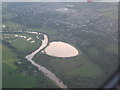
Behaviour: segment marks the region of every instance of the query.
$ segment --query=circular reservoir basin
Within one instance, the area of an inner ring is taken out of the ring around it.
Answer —
[[[51,42],[48,47],[46,47],[45,51],[47,55],[53,56],[56,57],[72,57],[77,56],[79,52],[78,51],[76,48],[71,45],[67,43],[62,42],[58,41],[60,42]]]

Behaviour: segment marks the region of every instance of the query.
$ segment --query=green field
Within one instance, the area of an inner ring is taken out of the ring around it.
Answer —
[[[10,43],[14,48],[16,48],[19,53],[22,53],[23,57],[24,56],[35,50],[41,45],[41,41],[36,38],[36,35],[26,34],[7,34],[9,35],[3,34],[3,39]],[[25,38],[15,37],[15,35],[23,36],[27,37]],[[27,39],[30,39],[28,38],[33,38],[31,40],[27,41]],[[36,41],[33,43],[31,43],[31,41]]]
[[[38,48],[41,43],[40,40],[36,39],[35,35],[27,34],[17,34],[18,35],[22,35],[26,36],[27,39],[31,37],[32,37],[32,39],[31,41],[26,41],[26,39],[22,38],[16,38],[15,36],[16,34],[7,34],[9,35],[3,34],[3,38],[7,43],[2,44],[2,50],[3,56],[2,54],[3,71],[2,76],[3,74],[3,81],[2,79],[3,84],[3,88],[28,88],[37,87],[41,88],[48,87],[48,88],[50,87],[54,88],[58,87],[54,84],[54,82],[50,80],[50,79],[45,76],[44,75],[44,74],[35,67],[33,66],[24,59],[26,55],[27,55],[31,52]],[[20,65],[19,66],[19,67],[14,63],[19,62],[24,63]],[[33,40],[36,42],[32,43],[30,42]],[[18,72],[19,71],[21,72]],[[35,71],[37,72],[34,72]]]
[[[12,50],[7,47],[7,46],[3,44],[2,46],[3,60],[2,58],[3,62],[2,61],[3,65],[3,80],[2,85],[3,83],[3,88],[16,88],[20,87],[23,88],[27,88],[25,87],[29,88],[34,86],[36,81],[35,77],[31,76],[26,75],[28,74],[20,73],[20,74],[15,72],[16,68],[17,70],[18,68],[15,64],[14,66],[14,62],[19,60],[14,52],[12,52]]]
[[[74,87],[72,86],[80,87],[81,82],[77,82],[74,79],[71,84],[69,84],[67,83],[71,81],[70,78],[73,79],[77,78],[75,77],[87,78],[103,78],[105,74],[101,67],[100,67],[96,64],[94,63],[86,56],[82,54],[76,57],[70,58],[56,58],[45,55],[43,55],[39,53],[34,57],[34,59],[35,61],[40,64],[42,63],[42,65],[46,67],[48,69],[53,72],[59,77],[63,80],[63,82],[67,84],[70,87]],[[86,78],[85,83],[88,84],[89,79],[87,79]],[[76,82],[76,85],[74,86],[74,84],[72,83]],[[89,84],[89,87],[93,87],[95,86],[90,86]],[[100,79],[102,80],[104,79]],[[92,84],[92,81],[91,82]]]

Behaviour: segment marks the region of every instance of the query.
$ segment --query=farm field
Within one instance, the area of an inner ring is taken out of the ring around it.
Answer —
[[[48,69],[53,72],[64,81],[64,83],[68,85],[69,87],[73,88],[72,84],[70,87],[68,83],[70,82],[68,81],[72,81],[72,83],[77,82],[75,83],[77,87],[81,86],[82,87],[80,83],[76,81],[73,81],[71,80],[77,77],[82,79],[85,78],[90,78],[83,81],[87,84],[90,85],[89,82],[90,79],[95,78],[96,78],[97,81],[97,78],[101,78],[101,82],[103,80],[104,82],[105,77],[105,73],[102,69],[101,67],[96,64],[92,62],[91,62],[89,58],[86,57],[88,56],[82,55],[78,55],[77,57],[69,58],[55,58],[44,54],[38,53],[34,58],[35,62],[39,64],[43,63],[41,64]],[[95,87],[93,86],[91,85],[91,87]],[[68,79],[68,80],[66,79],[67,77]],[[99,83],[98,83],[99,85],[101,84]]]
[[[41,41],[37,39],[35,35],[25,34],[4,34],[2,35],[4,40],[10,44],[12,44],[10,45],[16,49],[16,51],[19,51],[17,52],[22,54],[21,57],[22,55],[25,56],[35,50],[41,45]]]
[[[2,54],[3,62],[2,60],[3,66],[3,78],[2,80],[3,84],[3,88],[17,88],[19,87],[24,88],[41,87],[57,87],[53,82],[43,75],[43,73],[38,71],[38,69],[30,65],[30,63],[25,60],[27,59],[24,59],[26,55],[30,53],[36,49],[37,49],[41,42],[39,41],[41,40],[35,39],[37,38],[33,35],[24,34],[3,34],[3,38],[6,42],[5,41],[2,45],[2,50],[3,56]],[[25,35],[24,36],[29,39],[31,35],[32,39],[31,41],[29,41],[25,40],[27,39],[19,38],[15,38],[15,35],[21,36]],[[36,42],[32,43],[30,42],[33,40]],[[12,80],[12,84],[11,82]],[[35,43],[37,44],[34,44]],[[38,78],[40,79],[37,79]]]
[[[14,88],[12,87],[16,88],[19,87],[24,88],[28,87],[27,88],[33,87],[35,85],[36,79],[34,76],[28,76],[28,75],[24,73],[19,73],[21,74],[17,73],[16,74],[16,69],[18,69],[18,68],[15,64],[14,66],[15,61],[19,61],[21,59],[17,58],[17,55],[13,52],[12,51],[12,50],[5,45],[3,43],[2,47],[3,59],[3,63],[2,61],[3,65],[3,83],[2,81],[3,85],[3,88]],[[32,79],[33,82],[31,82]]]

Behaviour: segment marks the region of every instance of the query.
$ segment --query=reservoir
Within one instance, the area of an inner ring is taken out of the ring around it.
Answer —
[[[79,52],[78,51],[76,48],[69,44],[64,42],[59,41],[57,42],[51,42],[47,48],[45,50],[46,54],[51,56],[58,57],[72,57],[77,56]]]

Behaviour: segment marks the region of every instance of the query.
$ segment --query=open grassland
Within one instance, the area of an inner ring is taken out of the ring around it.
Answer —
[[[105,74],[101,67],[100,67],[96,64],[89,60],[91,59],[87,58],[87,56],[83,55],[84,54],[71,58],[60,58],[50,57],[50,56],[38,53],[34,58],[35,61],[40,64],[42,63],[42,65],[46,67],[48,69],[55,73],[56,75],[62,79],[64,83],[70,87],[80,87],[82,86],[79,85],[83,84],[79,81],[77,82],[75,79],[77,76],[78,78],[78,80],[82,80],[85,78],[100,78],[104,77]],[[87,79],[83,82],[87,83],[85,84],[88,85],[89,81],[89,79]],[[73,85],[67,83],[71,82],[72,81],[72,83]],[[91,85],[91,86],[89,85],[88,87],[93,87],[95,87]],[[86,87],[88,86],[81,85],[83,86],[81,87]],[[74,86],[74,82],[76,85]],[[74,79],[73,82],[72,79]],[[93,83],[92,80],[91,83]]]
[[[13,47],[17,49],[17,51],[18,51],[24,55],[24,56],[30,53],[35,50],[41,45],[41,41],[36,38],[36,35],[26,34],[3,34],[3,36],[4,40],[5,40],[10,43]],[[24,36],[27,38],[15,37],[15,35],[16,35],[20,36]],[[27,42],[27,39],[31,39],[29,40]]]
[[[5,64],[3,64],[3,88],[19,88],[17,87],[25,88],[29,88],[34,86],[36,81],[36,78],[33,76],[29,76],[26,74],[20,74],[15,72],[15,68],[13,68]]]
[[[109,70],[111,70],[113,74],[114,69],[113,71],[112,66],[113,68],[116,64],[117,66],[117,61],[113,61],[114,59],[117,60],[116,58],[112,59],[111,57],[117,57],[118,54],[117,49],[118,49],[117,44],[114,44],[110,43],[103,46],[105,47],[102,49],[95,47],[83,47],[78,48],[78,51],[82,53],[78,55],[78,56],[70,58],[60,58],[49,56],[40,52],[34,57],[34,61],[39,64],[45,67],[54,73],[69,87],[72,88],[80,87],[78,88],[87,88],[91,87],[92,88],[99,87],[99,84],[100,86],[102,82],[106,82],[104,81],[108,78],[107,75],[111,75],[110,74],[110,73],[108,74]],[[104,68],[103,66],[109,66]],[[100,65],[99,63],[104,63]],[[81,50],[79,49],[81,48]]]
[[[2,81],[3,84],[3,88],[19,88],[17,87],[25,88],[29,87],[29,88],[35,85],[35,83],[36,79],[32,76],[28,76],[27,74],[22,73],[20,74],[15,72],[16,68],[17,70],[18,68],[15,64],[14,66],[14,62],[19,60],[14,52],[12,52],[12,50],[5,45],[3,43],[2,47],[3,59],[2,58],[3,62],[2,61],[3,65],[3,69],[2,67],[3,71],[3,76],[2,74],[3,78],[3,81],[2,79],[3,82]]]
[[[3,40],[8,43],[4,43],[2,46],[2,50],[3,56],[2,54],[3,61],[2,59],[3,67],[3,74],[2,72],[3,78],[3,88],[33,88],[31,87],[46,88],[44,87],[48,88],[50,87],[54,88],[58,88],[57,87],[53,81],[52,81],[48,78],[40,71],[35,67],[30,64],[25,58],[24,60],[25,56],[26,55],[38,48],[41,43],[40,40],[36,39],[37,38],[33,35],[27,34],[3,34]],[[27,38],[19,38],[14,36],[17,35],[24,36]],[[27,41],[26,39],[29,39],[31,36],[31,40]],[[34,40],[36,42],[32,43],[30,42]]]
[[[17,69],[17,67],[13,64],[14,62],[20,60],[18,59],[16,54],[12,52],[12,50],[7,47],[7,46],[3,44],[2,47],[2,57],[3,61],[1,61],[5,64],[6,64],[11,67],[15,69]]]

